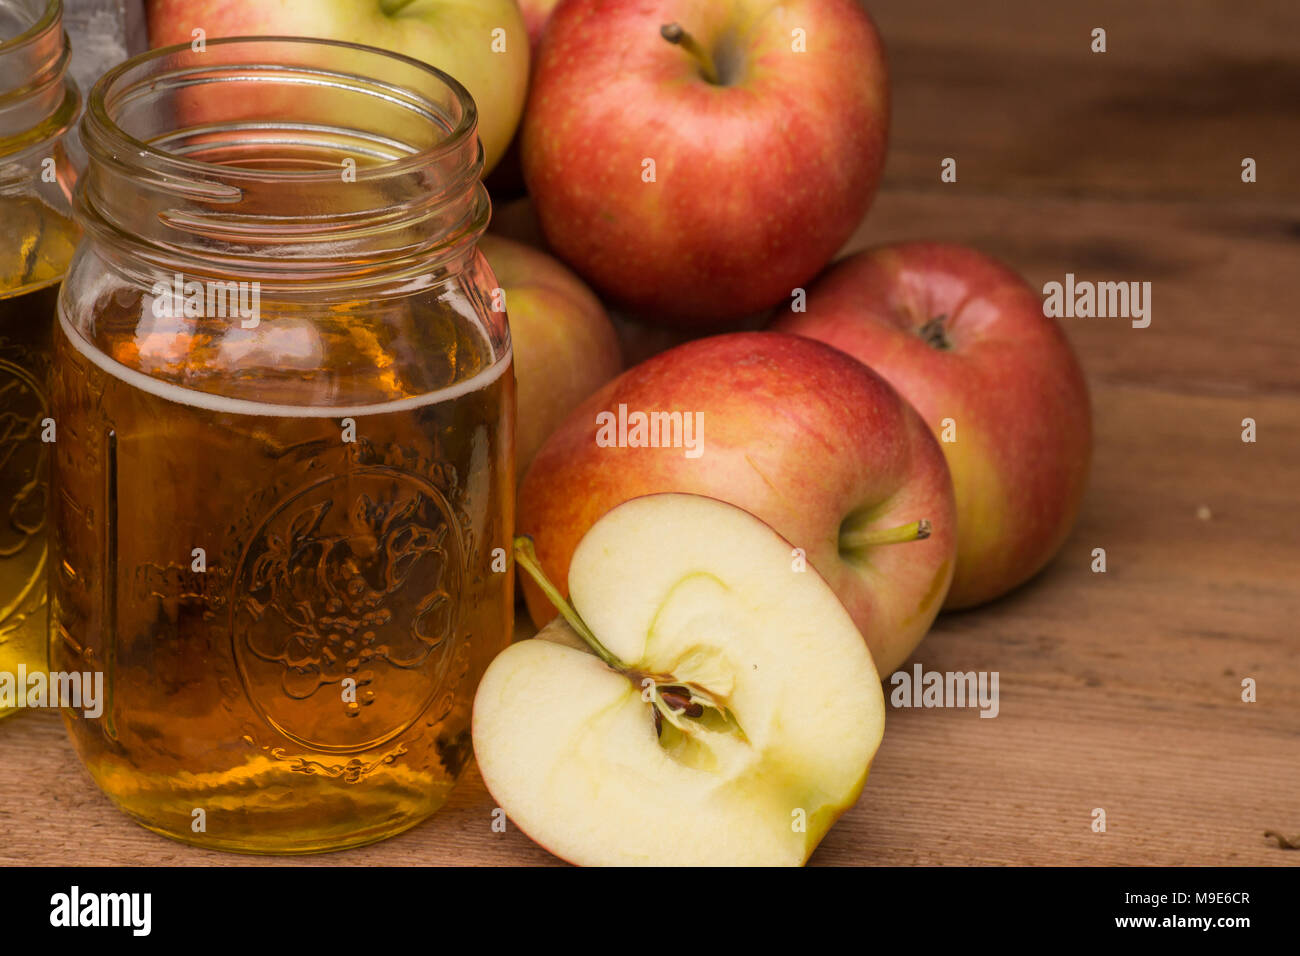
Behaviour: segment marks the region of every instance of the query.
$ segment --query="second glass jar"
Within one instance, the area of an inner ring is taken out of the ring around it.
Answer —
[[[48,468],[54,430],[49,416],[48,387],[59,284],[72,257],[79,233],[72,219],[70,196],[77,174],[67,135],[77,116],[81,97],[66,73],[70,55],[59,0],[0,0],[0,676],[13,690],[13,698],[0,700],[0,719],[24,705],[30,678],[46,670],[48,636],[47,567]]]

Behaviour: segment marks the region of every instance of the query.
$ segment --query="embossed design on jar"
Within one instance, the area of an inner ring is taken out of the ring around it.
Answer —
[[[44,592],[35,593],[36,585],[43,581],[45,543],[43,533],[47,509],[48,487],[44,480],[47,445],[41,439],[42,420],[46,414],[46,401],[34,377],[23,367],[0,357],[0,561],[13,563],[5,570],[6,580],[17,587],[0,598],[0,638],[23,625],[28,615],[44,606]],[[0,337],[0,351],[6,351],[6,341]]]
[[[230,604],[233,650],[248,699],[270,727],[301,746],[325,753],[350,753],[380,746],[409,728],[438,696],[456,640],[462,568],[461,534],[445,497],[423,478],[386,466],[359,467],[308,486],[282,500],[257,526],[234,573]],[[355,701],[345,700],[343,680],[356,680]]]
[[[360,782],[376,770],[395,763],[399,757],[407,753],[407,748],[399,743],[394,749],[369,762],[353,757],[343,764],[329,764],[308,759],[299,755],[288,754],[281,749],[271,749],[271,755],[277,759],[287,762],[291,772],[309,775],[321,775],[339,780],[350,784]]]

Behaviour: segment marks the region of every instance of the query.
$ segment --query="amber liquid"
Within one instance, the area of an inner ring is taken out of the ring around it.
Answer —
[[[99,718],[64,710],[73,743],[97,783],[120,807],[146,827],[183,841],[246,852],[312,852],[373,842],[420,822],[442,804],[471,756],[470,709],[479,676],[512,634],[510,582],[494,549],[508,549],[513,517],[513,380],[509,355],[493,356],[481,331],[456,311],[436,302],[382,306],[402,312],[378,332],[357,318],[358,303],[303,322],[291,310],[263,317],[260,329],[245,332],[227,318],[143,335],[140,308],[99,311],[88,338],[64,320],[57,335],[53,402],[60,428],[54,463],[53,669],[104,672],[106,702]]]
[[[21,667],[28,673],[45,671],[47,658],[46,525],[49,490],[48,463],[50,444],[42,440],[47,412],[48,377],[60,279],[76,242],[76,228],[66,219],[34,199],[0,200],[0,354],[0,673],[16,675]],[[16,712],[11,708],[0,708],[0,718]]]

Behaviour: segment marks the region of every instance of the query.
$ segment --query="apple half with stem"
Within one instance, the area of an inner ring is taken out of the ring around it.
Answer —
[[[790,544],[755,516],[724,501],[670,492],[633,499],[614,508],[591,527],[576,550],[568,574],[572,606],[546,578],[526,537],[516,541],[516,562],[537,581],[562,614],[536,637],[510,646],[491,663],[478,689],[473,712],[473,745],[483,780],[506,814],[536,842],[567,861],[587,865],[803,865],[837,818],[857,800],[882,736],[885,710],[880,681],[865,644],[846,610],[816,570],[793,571]]]

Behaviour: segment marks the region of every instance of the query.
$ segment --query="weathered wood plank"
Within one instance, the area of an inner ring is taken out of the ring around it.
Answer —
[[[889,53],[893,92],[891,147],[886,169],[887,184],[971,193],[1178,196],[1259,199],[1300,195],[1300,60],[1294,38],[1300,30],[1300,5],[1283,0],[1257,0],[1248,4],[1226,0],[1074,0],[1068,3],[1015,0],[975,3],[964,0],[868,0]],[[947,156],[958,160],[957,184],[940,184],[940,161]],[[1249,155],[1258,162],[1258,183],[1241,183],[1241,160]],[[1091,31],[1098,26],[1107,30],[1107,53],[1093,54]]]

